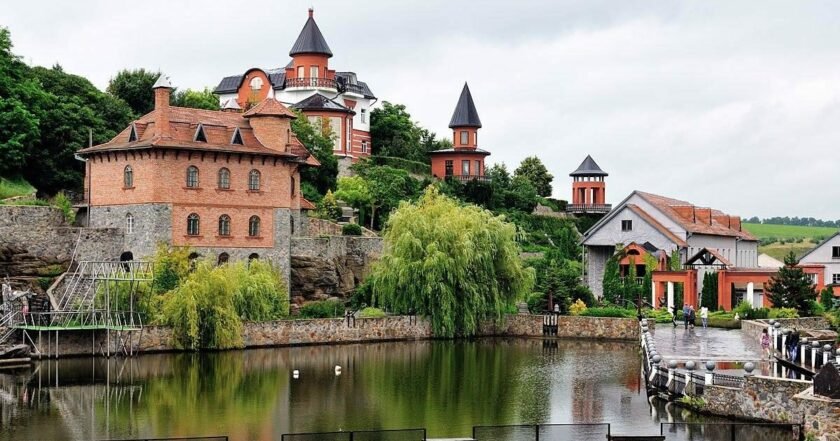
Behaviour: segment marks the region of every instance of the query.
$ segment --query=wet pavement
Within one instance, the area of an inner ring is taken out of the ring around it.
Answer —
[[[734,330],[717,328],[707,328],[697,327],[687,330],[681,325],[675,328],[669,323],[655,325],[654,337],[658,353],[666,360],[675,359],[683,361],[693,360],[698,361],[731,361],[736,362],[757,361],[761,359],[761,349],[759,343],[750,339],[738,329]]]

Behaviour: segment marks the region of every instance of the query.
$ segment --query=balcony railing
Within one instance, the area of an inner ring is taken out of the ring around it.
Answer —
[[[334,79],[324,78],[307,77],[303,78],[287,78],[285,81],[285,88],[325,88],[338,90],[340,86],[344,91],[364,95],[364,89],[358,84],[341,83]]]
[[[458,181],[462,183],[466,183],[471,181],[475,181],[485,183],[489,183],[493,180],[491,178],[486,176],[470,175],[449,175],[445,176],[445,180],[451,180]]]
[[[611,204],[568,204],[566,211],[570,213],[608,213],[612,208]]]

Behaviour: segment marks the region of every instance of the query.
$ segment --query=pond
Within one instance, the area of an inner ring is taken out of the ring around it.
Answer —
[[[422,341],[244,350],[201,354],[160,354],[118,359],[87,358],[40,361],[32,370],[0,375],[0,440],[73,440],[226,435],[232,440],[279,440],[284,433],[322,431],[426,427],[430,437],[469,437],[474,425],[611,422],[613,434],[659,434],[660,422],[709,421],[701,417],[647,397],[636,343],[527,339],[479,339],[471,341]],[[299,370],[299,378],[292,378],[295,369]]]

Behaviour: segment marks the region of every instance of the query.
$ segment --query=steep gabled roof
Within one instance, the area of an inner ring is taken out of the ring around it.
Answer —
[[[608,176],[608,173],[604,172],[598,165],[590,155],[587,156],[575,171],[569,174],[573,177],[576,176]]]
[[[627,204],[626,207],[636,214],[652,227],[679,246],[683,247],[687,246],[686,242],[671,231],[657,220],[635,204]]]
[[[313,17],[312,8],[309,11],[309,17],[289,53],[290,57],[299,54],[322,54],[332,58],[333,55]]]
[[[295,114],[278,101],[275,99],[269,98],[262,101],[250,109],[241,116],[247,118],[255,116],[278,116],[292,118],[296,118]]]
[[[730,217],[719,211],[706,208],[701,208],[695,206],[689,202],[644,192],[636,191],[635,193],[652,205],[666,216],[679,225],[685,230],[690,233],[733,237],[737,237],[743,240],[756,241],[757,239],[748,232],[740,229],[734,229],[731,225],[720,223],[715,217],[723,216]],[[693,213],[697,210],[708,210],[709,218],[708,222],[700,221],[698,216],[687,217],[684,213],[690,211]]]
[[[449,125],[450,128],[461,127],[473,127],[480,128],[482,125],[479,117],[467,83],[465,83]]]

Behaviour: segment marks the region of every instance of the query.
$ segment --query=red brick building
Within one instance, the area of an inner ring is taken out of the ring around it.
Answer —
[[[453,148],[429,152],[431,159],[431,168],[433,176],[440,179],[448,178],[462,181],[485,180],[485,170],[484,161],[485,157],[491,155],[488,151],[478,148],[478,129],[482,127],[474,102],[467,84],[465,83],[449,125],[453,130]]]
[[[91,227],[115,227],[124,229],[125,251],[136,257],[151,255],[158,243],[192,247],[199,253],[222,261],[232,258],[268,257],[287,269],[290,238],[302,223],[301,210],[311,207],[299,192],[300,168],[319,165],[317,161],[295,137],[290,126],[294,113],[274,99],[265,99],[246,111],[212,111],[169,106],[171,87],[167,79],[162,76],[154,86],[155,106],[153,111],[137,119],[107,143],[83,149],[79,153],[86,161],[85,191],[89,206],[89,217]]]
[[[584,214],[588,213],[599,214],[608,213],[611,209],[611,205],[607,204],[605,195],[606,187],[605,179],[609,174],[602,170],[590,155],[587,156],[577,169],[569,174],[573,178],[572,191],[572,202],[567,207],[567,212],[578,214]]]
[[[333,54],[314,18],[314,11],[309,8],[309,16],[297,39],[289,52],[291,59],[284,67],[268,68],[250,68],[245,73],[224,77],[214,91],[219,96],[221,107],[246,109],[268,98],[274,99],[290,107],[302,111],[310,121],[318,123],[331,130],[335,137],[334,154],[339,157],[340,167],[344,170],[359,157],[369,156],[371,152],[370,121],[370,109],[377,99],[365,82],[359,80],[355,72],[334,70],[329,64]]]

